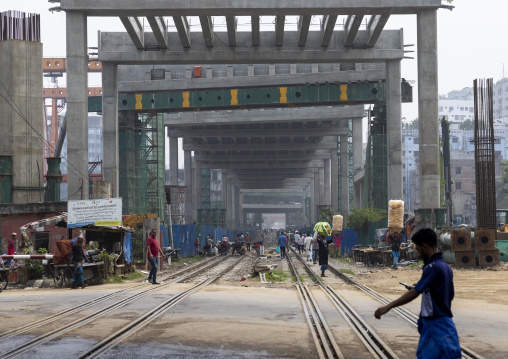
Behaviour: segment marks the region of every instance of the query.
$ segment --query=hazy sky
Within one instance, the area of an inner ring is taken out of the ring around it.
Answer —
[[[503,77],[503,67],[506,62],[508,72],[508,49],[506,37],[506,16],[508,12],[508,1],[455,0],[451,3],[456,7],[453,11],[442,9],[438,11],[438,21],[439,93],[444,94],[450,91],[472,86],[474,78],[493,78],[495,82]],[[0,11],[17,10],[41,14],[42,30],[42,41],[44,45],[44,57],[64,57],[66,53],[65,28],[65,12],[49,12],[48,9],[56,5],[43,0],[19,0],[12,2],[0,0]],[[413,104],[403,104],[402,116],[409,120],[418,117],[417,100],[417,66],[416,58],[402,60],[402,77],[408,80],[415,80]],[[97,46],[97,31],[123,31],[123,26],[117,18],[88,18],[88,35],[89,47]],[[416,44],[416,15],[392,16],[385,29],[404,29],[404,44]],[[90,78],[89,86],[100,86],[100,78]],[[416,46],[407,49],[416,50]]]

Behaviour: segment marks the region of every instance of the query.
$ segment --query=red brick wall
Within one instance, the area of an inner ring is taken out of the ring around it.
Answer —
[[[13,232],[18,233],[18,244],[21,239],[21,235],[20,228],[28,223],[59,215],[59,213],[35,213],[31,214],[3,215],[0,216],[0,229],[2,240],[2,253],[7,253],[8,240]],[[49,232],[50,244],[49,252],[53,253],[55,249],[55,243],[57,239],[61,239],[63,235],[68,240],[68,230],[64,228],[52,226],[45,226],[43,231]],[[28,238],[32,238],[30,234],[32,232],[36,232],[36,229],[27,229]],[[73,230],[73,236],[77,234],[77,230]]]

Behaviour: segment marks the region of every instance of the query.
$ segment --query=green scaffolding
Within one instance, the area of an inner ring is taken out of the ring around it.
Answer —
[[[368,139],[366,161],[364,183],[364,208],[372,207],[381,209],[388,210],[387,175],[387,149],[386,120],[386,105],[384,101],[377,102],[372,113],[374,117],[370,119],[369,137]]]
[[[119,118],[119,157],[120,167],[119,190],[120,196],[123,200],[123,214],[154,213],[164,222],[165,217],[164,166],[164,133],[163,114],[140,114],[129,112]]]

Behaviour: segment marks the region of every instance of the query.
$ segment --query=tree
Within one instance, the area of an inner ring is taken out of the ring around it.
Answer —
[[[338,215],[341,213],[338,211],[333,211],[331,207],[327,207],[323,209],[322,209],[319,214],[319,222],[328,222],[331,226],[333,222],[333,217],[334,215]]]
[[[471,119],[467,119],[460,124],[460,129],[463,130],[469,131],[474,130],[474,123]]]
[[[408,129],[412,129],[415,130],[419,129],[419,122],[418,118],[415,118],[415,119],[411,121],[408,125]]]
[[[358,234],[366,234],[368,231],[370,221],[371,222],[379,221],[387,216],[387,211],[377,208],[364,208],[362,209],[352,208],[352,213],[347,218],[347,222],[349,227],[354,229]]]

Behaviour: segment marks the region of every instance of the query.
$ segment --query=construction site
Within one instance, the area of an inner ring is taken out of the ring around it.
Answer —
[[[438,250],[454,275],[453,319],[459,335],[461,358],[505,358],[508,346],[502,334],[508,321],[508,210],[497,208],[496,178],[504,166],[496,151],[493,79],[472,79],[474,98],[472,145],[474,149],[474,225],[457,225],[455,203],[449,120],[438,116],[437,13],[455,8],[442,0],[340,1],[321,0],[306,4],[287,1],[165,1],[50,0],[50,11],[66,15],[66,53],[59,57],[43,57],[41,15],[16,11],[0,12],[0,164],[0,299],[1,307],[0,357],[132,357],[169,355],[200,358],[416,358],[420,299],[390,312],[381,321],[374,312],[415,287],[428,263],[411,237],[422,228],[435,230]],[[402,104],[418,103],[416,183],[409,179],[408,147],[403,142]],[[98,47],[89,47],[88,19],[119,19],[125,29],[117,32],[98,31]],[[404,42],[404,29],[385,26],[391,17],[414,15],[418,46]],[[326,243],[326,266],[312,258],[312,248],[302,240],[313,235]],[[403,79],[401,62],[418,61],[418,78],[414,81]],[[74,261],[75,240],[83,237],[86,263]],[[89,87],[89,75],[101,76],[101,87]],[[394,233],[401,237],[400,250],[395,251],[390,236]],[[156,242],[155,267],[149,242],[151,234]],[[410,193],[417,193],[418,205],[407,206]],[[82,265],[81,290],[73,290]],[[287,249],[282,250],[280,235],[287,237]],[[319,224],[334,222],[328,233]],[[393,202],[401,203],[395,214]]]

